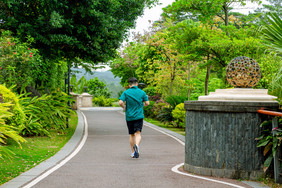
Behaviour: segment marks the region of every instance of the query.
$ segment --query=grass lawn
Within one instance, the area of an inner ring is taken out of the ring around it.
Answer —
[[[58,152],[68,141],[72,136],[75,131],[77,125],[78,119],[75,112],[70,119],[69,128],[67,129],[65,134],[61,134],[57,132],[51,132],[51,137],[30,137],[24,138],[28,141],[22,144],[22,150],[15,142],[9,141],[7,148],[16,154],[11,160],[0,160],[0,185],[16,177],[22,173],[28,170],[49,158]]]
[[[167,124],[165,124],[157,120],[156,120],[149,118],[145,118],[144,120],[148,122],[158,126],[169,130],[175,132],[184,136],[185,136],[185,128],[177,128],[171,125]]]

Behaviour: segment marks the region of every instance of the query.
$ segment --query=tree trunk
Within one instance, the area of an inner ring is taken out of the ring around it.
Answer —
[[[188,66],[188,80],[190,81],[190,79],[191,75],[190,77],[191,71],[191,65],[189,61]],[[190,101],[191,93],[191,89],[189,85],[188,90],[188,101]],[[189,83],[190,83],[191,82],[189,82]]]
[[[224,15],[225,13],[224,18],[225,24],[227,27],[229,22],[228,13],[228,7],[225,1],[225,4],[223,5]],[[229,32],[226,32],[226,35],[229,36]]]
[[[205,81],[205,95],[208,95],[208,81],[209,83],[210,72],[212,65],[207,65],[207,71]],[[208,54],[207,60],[209,60],[209,56]]]

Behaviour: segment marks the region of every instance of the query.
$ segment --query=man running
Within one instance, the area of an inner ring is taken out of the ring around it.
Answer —
[[[145,92],[138,88],[138,80],[133,77],[128,79],[129,86],[130,88],[123,92],[119,99],[119,104],[122,108],[126,109],[126,119],[128,130],[129,135],[129,140],[132,152],[131,155],[132,158],[138,158],[139,156],[139,148],[141,140],[141,135],[143,124],[143,120],[144,116],[143,111],[143,106],[147,106],[149,105],[149,101],[148,97]]]

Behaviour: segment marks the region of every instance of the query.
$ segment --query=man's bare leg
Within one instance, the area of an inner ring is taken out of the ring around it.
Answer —
[[[135,145],[135,135],[134,134],[130,134],[129,140],[132,152],[133,154],[134,152],[133,146]]]
[[[139,146],[141,142],[141,133],[142,132],[138,131],[134,134],[135,136],[135,143],[139,148]]]

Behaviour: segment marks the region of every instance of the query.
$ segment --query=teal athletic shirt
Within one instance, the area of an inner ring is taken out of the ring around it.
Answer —
[[[148,97],[144,91],[140,89],[136,86],[134,86],[130,88],[123,92],[119,99],[126,103],[126,121],[131,121],[140,119],[144,118],[143,109],[143,102],[148,101],[149,101]]]

